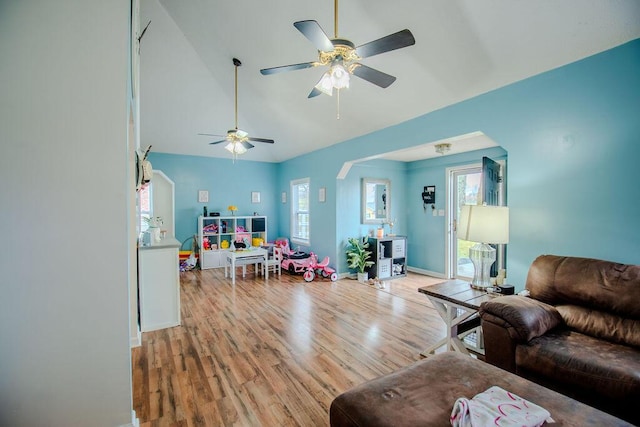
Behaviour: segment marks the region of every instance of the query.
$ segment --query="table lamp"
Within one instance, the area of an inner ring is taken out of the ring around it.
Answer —
[[[507,244],[509,237],[509,212],[508,207],[502,206],[470,205],[464,205],[461,211],[459,223],[457,228],[458,238],[478,243],[469,249],[469,257],[474,266],[474,276],[471,284],[471,288],[484,290],[492,286],[490,282],[490,269],[496,259],[496,250],[488,244]]]

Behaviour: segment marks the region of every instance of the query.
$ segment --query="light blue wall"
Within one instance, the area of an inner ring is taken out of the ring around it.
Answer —
[[[635,178],[640,149],[640,39],[622,46],[394,126],[335,145],[276,165],[239,161],[234,165],[229,160],[155,154],[150,157],[155,168],[162,169],[176,184],[176,234],[181,238],[195,232],[195,219],[203,208],[197,201],[197,189],[208,189],[211,193],[210,208],[223,210],[230,203],[239,204],[241,213],[251,213],[255,210],[250,201],[250,191],[262,191],[263,203],[259,211],[269,216],[270,238],[289,235],[290,181],[308,176],[311,180],[311,248],[321,256],[328,255],[341,273],[345,271],[343,244],[347,237],[366,233],[369,228],[359,223],[359,178],[365,173],[355,165],[344,180],[335,179],[345,162],[481,130],[508,152],[507,176],[510,212],[510,241],[507,260],[509,281],[519,288],[523,286],[529,266],[535,257],[544,253],[592,257],[640,265],[640,228],[637,224],[640,189]],[[393,177],[393,209],[398,219],[397,233],[409,235],[409,265],[444,273],[444,217],[425,219],[419,194],[425,184],[438,186],[437,208],[443,209],[444,169],[454,163],[480,161],[480,153],[470,154],[473,158],[450,156],[428,162],[408,165],[404,176],[390,164],[380,171]],[[319,187],[326,187],[328,201],[320,203],[317,196]],[[280,193],[287,191],[287,204],[280,203]],[[400,191],[396,181],[402,182],[407,192]]]
[[[336,257],[337,261],[333,264],[338,266],[339,272],[348,272],[345,250],[348,237],[362,237],[377,229],[378,225],[361,223],[361,178],[370,178],[389,179],[391,184],[390,211],[391,218],[396,218],[397,222],[394,226],[394,234],[405,235],[407,230],[406,221],[407,213],[406,184],[406,164],[402,162],[383,160],[373,160],[354,164],[350,170],[346,178],[337,182],[340,194],[339,207],[337,218],[337,238]],[[389,231],[388,226],[385,226],[385,232]]]
[[[300,249],[306,251],[314,251],[321,260],[325,256],[331,256],[331,266],[335,266],[335,243],[337,210],[336,205],[337,198],[336,191],[336,172],[328,165],[337,161],[326,158],[326,150],[324,155],[320,152],[310,160],[305,157],[299,158],[280,164],[278,175],[278,198],[284,190],[287,194],[286,204],[280,202],[278,218],[282,237],[290,237],[290,215],[291,203],[290,182],[297,179],[310,178],[310,221],[311,225],[310,232],[310,247],[301,246]],[[326,190],[326,202],[319,202],[319,190],[323,186]]]
[[[251,215],[255,212],[268,216],[267,230],[270,241],[280,233],[276,214],[280,196],[275,189],[278,165],[272,163],[243,161],[238,160],[234,163],[229,159],[179,155],[151,152],[149,157],[154,169],[162,170],[175,184],[175,228],[176,238],[181,242],[197,233],[197,217],[203,213],[203,207],[207,206],[210,212],[217,211],[224,215],[229,215],[228,206],[232,204],[238,207],[237,215]],[[198,190],[209,190],[209,203],[198,203]],[[251,191],[259,191],[261,195],[261,204],[251,203]]]
[[[523,286],[529,266],[536,256],[546,253],[600,258],[626,263],[640,264],[640,228],[637,224],[640,189],[634,177],[640,149],[640,39],[622,46],[394,126],[285,162],[281,170],[280,183],[296,177],[289,171],[304,164],[324,164],[323,179],[337,176],[343,162],[481,130],[508,151],[509,165],[507,176],[511,222],[508,256],[509,280],[519,288]],[[336,254],[342,242],[355,231],[334,225],[344,220],[345,212],[354,216],[352,203],[347,189],[338,187],[336,221],[327,224],[327,240],[334,231]],[[444,269],[443,255],[434,253],[423,260],[429,269],[440,272]],[[417,208],[408,205],[409,215],[422,215],[421,203]],[[416,230],[405,230],[409,236]]]
[[[407,243],[408,264],[412,267],[445,276],[446,245],[447,233],[445,216],[433,216],[431,206],[424,210],[421,194],[426,185],[436,185],[436,210],[445,210],[446,192],[446,168],[481,163],[482,156],[486,156],[496,161],[507,159],[505,150],[499,147],[489,149],[480,150],[448,156],[438,157],[409,163],[407,170],[407,188],[409,204],[407,206],[408,215],[407,220],[407,228],[411,231]],[[508,181],[506,185],[508,192]]]

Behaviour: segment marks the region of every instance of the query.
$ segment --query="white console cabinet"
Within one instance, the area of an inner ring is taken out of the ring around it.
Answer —
[[[267,243],[267,216],[200,216],[198,219],[198,239],[200,263],[200,269],[206,269],[223,267],[226,258],[224,252],[230,248],[234,241],[247,238],[250,245],[255,246],[257,242]],[[208,245],[209,249],[205,249]]]
[[[160,242],[138,247],[138,264],[140,303],[140,327],[141,333],[180,325],[181,321],[180,314],[180,295],[178,251],[181,243],[173,238],[166,238]]]

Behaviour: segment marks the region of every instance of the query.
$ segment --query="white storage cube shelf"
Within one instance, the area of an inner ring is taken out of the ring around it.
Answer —
[[[375,264],[369,270],[369,278],[390,279],[406,276],[406,237],[402,236],[388,236],[386,237],[369,239],[370,247],[373,253],[372,258]]]
[[[198,243],[200,250],[200,265],[201,269],[217,268],[223,267],[225,258],[222,253],[232,247],[234,241],[240,240],[241,241],[246,239],[250,245],[254,245],[259,239],[263,244],[267,242],[267,216],[200,216],[198,220]],[[229,246],[222,247],[225,240]]]

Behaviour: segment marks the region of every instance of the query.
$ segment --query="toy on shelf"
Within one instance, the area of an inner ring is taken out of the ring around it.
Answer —
[[[212,233],[216,234],[218,231],[218,225],[214,223],[215,224],[208,224],[202,227],[202,232],[205,233]]]
[[[202,245],[204,250],[210,250],[211,248],[211,246],[208,237],[204,237],[202,240]]]

